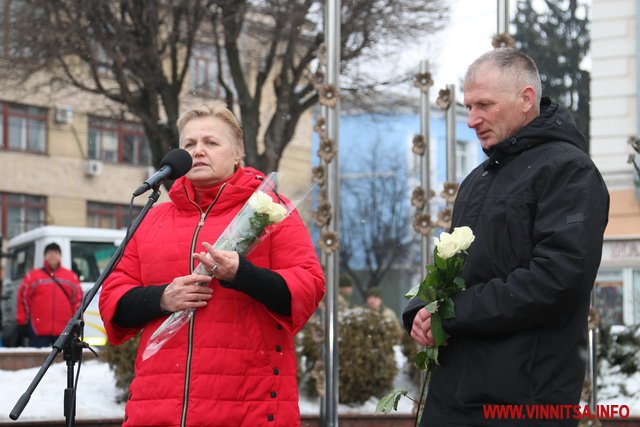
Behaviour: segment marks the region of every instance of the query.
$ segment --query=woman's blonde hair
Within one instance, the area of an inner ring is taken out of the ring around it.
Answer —
[[[234,141],[239,152],[244,158],[243,131],[233,113],[222,103],[212,103],[210,104],[202,104],[188,109],[182,113],[180,115],[177,121],[177,125],[180,136],[180,143],[182,140],[182,132],[187,123],[195,118],[206,117],[214,117],[228,124],[235,141]]]

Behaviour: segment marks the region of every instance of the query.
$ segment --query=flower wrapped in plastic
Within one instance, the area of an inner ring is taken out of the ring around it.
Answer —
[[[257,188],[234,218],[228,225],[213,245],[216,250],[235,251],[246,257],[270,231],[273,227],[289,216],[304,197],[296,201],[290,201],[280,196],[276,190],[278,174],[274,172],[266,177],[261,185]],[[151,336],[143,353],[143,361],[152,356],[184,326],[190,321],[196,308],[189,308],[172,313],[158,328]],[[200,263],[194,270],[194,274],[201,274],[216,277]],[[209,283],[198,283],[202,286],[207,286]],[[304,194],[309,194],[310,187]]]

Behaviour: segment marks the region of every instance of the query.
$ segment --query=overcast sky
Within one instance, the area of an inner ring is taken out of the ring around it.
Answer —
[[[380,60],[365,60],[359,64],[360,71],[374,76],[380,81],[392,80],[400,75],[413,74],[419,70],[421,60],[428,60],[434,83],[430,97],[435,100],[439,90],[450,84],[459,84],[468,66],[475,58],[492,49],[491,40],[497,29],[497,0],[449,0],[450,18],[445,28],[440,32],[401,46],[379,46]],[[396,88],[403,92],[414,90],[412,83]]]
[[[460,79],[464,76],[467,66],[476,58],[485,52],[493,49],[491,42],[492,37],[497,31],[497,2],[493,0],[456,0],[450,2],[451,12],[449,24],[441,34],[433,38],[435,42],[433,47],[436,52],[437,58],[434,62],[432,72],[434,80],[434,86],[439,87],[448,84],[458,84]]]

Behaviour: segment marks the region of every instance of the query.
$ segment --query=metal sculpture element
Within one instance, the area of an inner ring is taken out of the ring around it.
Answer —
[[[493,36],[492,41],[492,46],[495,48],[504,48],[506,47],[511,48],[515,48],[515,40],[512,36],[507,33],[500,33]]]
[[[439,95],[436,101],[436,103],[441,109],[446,110],[450,107],[452,99],[451,94],[450,88],[446,88],[439,91]]]
[[[328,225],[331,220],[332,216],[332,207],[330,203],[326,201],[319,201],[318,208],[313,214],[317,227],[324,227]]]
[[[325,392],[321,400],[321,410],[320,417],[323,427],[338,427],[339,375],[339,350],[337,299],[338,294],[339,258],[339,160],[337,155],[339,144],[339,126],[340,104],[339,83],[341,48],[341,16],[342,4],[341,0],[325,0],[325,26],[326,59],[323,51],[318,53],[319,63],[324,64],[326,72],[326,82],[318,89],[319,99],[326,125],[326,140],[331,141],[332,148],[323,147],[321,151],[326,156],[333,155],[325,165],[326,176],[324,186],[326,198],[331,207],[331,218],[322,230],[319,245],[323,253],[321,259],[325,270],[326,288],[324,319],[325,332],[324,351]]]
[[[325,170],[324,166],[320,165],[319,166],[313,167],[312,170],[312,181],[322,187],[324,186],[325,180]]]
[[[420,72],[415,74],[414,86],[418,88],[423,92],[427,92],[434,83],[432,79],[432,76],[430,72]]]
[[[431,242],[430,235],[433,228],[433,223],[431,217],[431,205],[430,200],[433,194],[430,182],[430,105],[429,92],[433,83],[428,60],[421,60],[419,72],[415,76],[414,86],[420,89],[420,134],[413,137],[412,152],[419,156],[420,184],[413,192],[411,202],[417,209],[413,223],[413,227],[420,235],[420,255],[421,269],[420,273],[423,277],[426,273],[426,266],[431,262]]]
[[[438,213],[438,220],[436,221],[436,225],[441,228],[447,230],[449,230],[451,226],[452,214],[452,209],[448,207],[447,207],[443,209]]]
[[[320,104],[331,108],[335,108],[340,97],[339,91],[335,85],[329,84],[320,86],[318,89],[319,99]]]
[[[318,117],[315,125],[314,126],[313,130],[318,133],[321,139],[327,138],[326,137],[326,120],[322,117]]]
[[[459,187],[459,183],[455,182],[450,182],[448,181],[443,183],[443,190],[440,195],[444,199],[448,205],[453,205],[457,196],[458,191]]]
[[[425,206],[426,198],[426,193],[422,187],[418,186],[413,190],[411,198],[411,202],[412,206],[413,206],[420,210]]]
[[[333,141],[329,138],[325,138],[321,140],[319,148],[317,152],[318,156],[327,163],[329,163],[336,157],[337,153],[337,148]]]
[[[330,255],[337,251],[339,247],[338,233],[335,232],[323,231],[320,238],[319,245],[321,249],[325,254]]]
[[[412,142],[412,152],[417,155],[422,156],[425,154],[426,148],[425,138],[421,135],[415,135]]]
[[[413,223],[413,228],[419,233],[424,236],[428,236],[431,232],[433,228],[434,224],[432,223],[431,216],[426,214],[418,213],[415,217]]]

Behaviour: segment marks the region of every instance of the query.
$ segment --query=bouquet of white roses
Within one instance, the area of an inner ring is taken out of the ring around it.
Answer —
[[[277,173],[273,171],[255,191],[231,222],[227,226],[213,246],[216,250],[235,251],[245,257],[260,243],[260,238],[266,236],[272,226],[281,222],[292,212],[299,201],[293,202],[286,200],[279,195],[274,184],[277,178]],[[152,335],[143,353],[143,361],[152,356],[185,325],[190,321],[195,311],[195,307],[175,312],[164,321]],[[200,263],[194,270],[194,274],[215,276]],[[198,285],[207,286],[207,282]]]
[[[459,275],[464,263],[464,254],[476,238],[469,226],[455,227],[452,233],[442,232],[439,238],[434,238],[434,263],[427,266],[427,275],[420,284],[409,291],[405,296],[409,298],[417,297],[426,303],[425,307],[431,314],[431,330],[435,345],[417,353],[414,362],[418,368],[429,373],[433,366],[438,364],[438,348],[447,341],[448,335],[442,325],[442,320],[455,317],[454,303],[451,297],[458,293],[466,288],[465,280]],[[392,409],[397,410],[397,405],[401,396],[407,396],[407,390],[396,390],[381,398],[375,411],[389,413]]]

